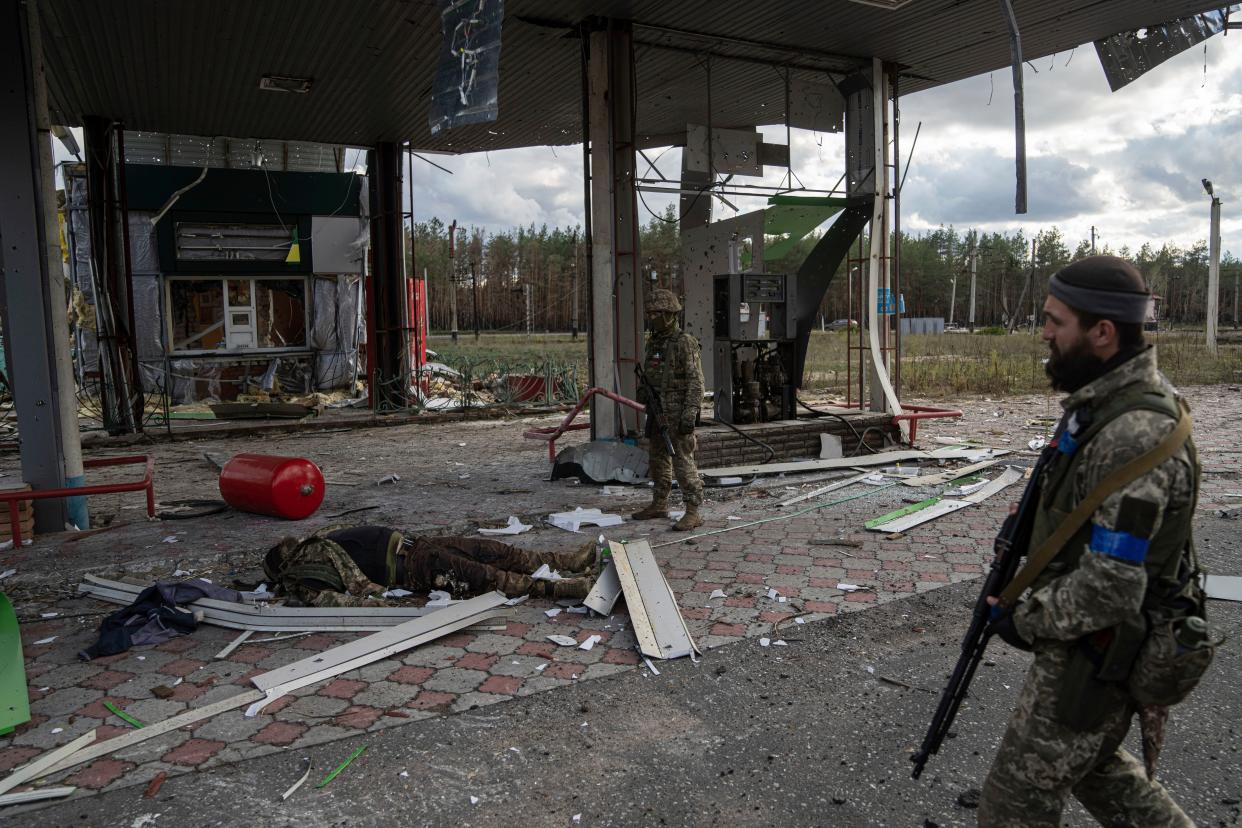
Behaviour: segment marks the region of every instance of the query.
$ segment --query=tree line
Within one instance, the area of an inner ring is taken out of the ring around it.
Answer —
[[[450,227],[437,217],[413,226],[410,272],[426,276],[431,327],[437,331],[451,330],[455,303],[458,330],[508,331],[559,332],[585,328],[588,313],[587,250],[582,227],[520,227],[501,232],[458,227],[450,256]],[[907,317],[940,317],[965,326],[969,321],[971,253],[975,263],[975,326],[1008,326],[1025,324],[1042,302],[1048,277],[1064,265],[1092,253],[1088,239],[1071,244],[1056,226],[1029,237],[1023,233],[983,233],[943,227],[922,234],[900,234],[900,287]],[[1189,246],[1144,244],[1138,251],[1101,245],[1096,251],[1125,257],[1139,269],[1160,301],[1160,319],[1175,324],[1204,322],[1208,271],[1208,245],[1202,240]],[[671,205],[662,216],[653,215],[640,234],[642,278],[682,293],[677,217]],[[825,320],[856,319],[862,312],[856,280],[852,292],[846,274],[853,268],[865,272],[866,238],[839,267],[818,310]],[[1234,323],[1235,295],[1242,263],[1227,255],[1221,265],[1221,321]],[[812,233],[780,260],[766,262],[767,272],[794,272],[820,238]]]

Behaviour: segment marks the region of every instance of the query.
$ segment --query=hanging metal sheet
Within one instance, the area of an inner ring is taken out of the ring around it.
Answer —
[[[498,114],[499,65],[503,11],[503,0],[442,0],[441,7],[442,42],[429,119],[430,133],[434,135],[460,125],[494,122]]]
[[[1167,60],[1224,30],[1230,10],[1237,11],[1237,5],[1173,20],[1163,24],[1126,31],[1095,41],[1096,50],[1111,90],[1115,92]]]

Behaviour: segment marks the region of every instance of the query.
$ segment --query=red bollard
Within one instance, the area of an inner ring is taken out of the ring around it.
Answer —
[[[234,456],[224,464],[219,477],[219,489],[222,497],[232,507],[242,511],[279,517],[291,520],[301,520],[313,514],[322,503],[325,492],[325,483],[320,469],[311,461],[299,458],[243,453]]]

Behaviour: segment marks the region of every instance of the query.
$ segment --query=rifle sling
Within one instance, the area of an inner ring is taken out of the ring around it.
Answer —
[[[1012,607],[1023,593],[1038,577],[1107,497],[1150,471],[1174,455],[1190,437],[1192,425],[1190,416],[1183,413],[1174,429],[1156,446],[1105,477],[1078,505],[1039,548],[1029,555],[1027,563],[999,595],[999,604],[1004,607]]]

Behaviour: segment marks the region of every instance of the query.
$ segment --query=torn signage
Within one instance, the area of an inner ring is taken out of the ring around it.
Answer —
[[[1239,6],[1235,5],[1181,18],[1161,24],[1118,33],[1095,42],[1096,51],[1111,89],[1115,92],[1162,63],[1225,29],[1229,14],[1238,10]]]
[[[501,26],[503,15],[503,0],[441,0],[442,42],[437,72],[433,88],[429,124],[431,135],[457,126],[494,122],[498,114],[498,72],[501,42]]]

